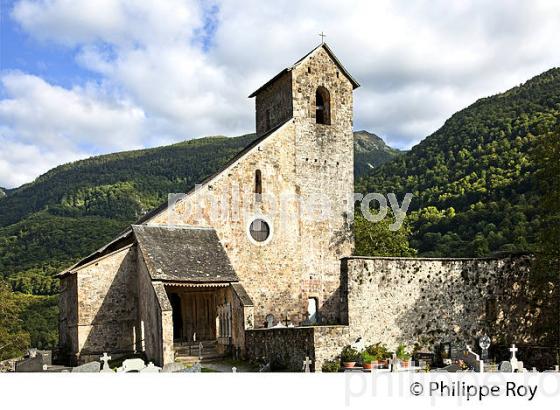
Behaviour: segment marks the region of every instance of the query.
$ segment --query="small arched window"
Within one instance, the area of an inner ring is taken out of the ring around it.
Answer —
[[[330,101],[330,93],[325,87],[319,86],[316,91],[316,123],[329,125],[331,124]]]
[[[256,170],[255,173],[255,187],[254,192],[257,194],[262,194],[262,175],[260,170]]]

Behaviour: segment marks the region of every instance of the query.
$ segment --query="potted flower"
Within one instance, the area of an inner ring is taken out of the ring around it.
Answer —
[[[401,362],[402,367],[404,368],[408,368],[409,366],[411,356],[410,355],[406,350],[406,346],[405,345],[401,343],[397,348],[396,353],[395,351],[396,356]]]
[[[384,344],[380,343],[375,344],[371,345],[366,348],[367,353],[375,357],[376,357],[378,365],[381,367],[388,367],[388,360],[391,356],[387,348]]]
[[[343,348],[341,355],[341,359],[345,368],[350,368],[354,367],[360,356],[359,352],[356,349],[349,345],[348,345]]]
[[[363,352],[362,353],[362,363],[363,369],[372,369],[372,363],[377,361],[377,357],[373,355],[372,355],[366,351],[365,351]]]

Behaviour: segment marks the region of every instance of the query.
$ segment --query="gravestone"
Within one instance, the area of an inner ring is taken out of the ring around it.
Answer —
[[[266,327],[268,328],[272,328],[274,325],[274,316],[271,314],[267,314],[265,319],[266,321]]]
[[[111,356],[108,356],[106,352],[104,352],[103,356],[100,357],[100,359],[103,363],[101,371],[103,373],[113,373],[112,369],[111,371],[108,361],[111,360]]]
[[[151,362],[149,362],[147,366],[139,371],[141,373],[160,373],[162,369],[162,368],[156,366]]]
[[[507,373],[511,373],[513,372],[513,368],[511,362],[507,361],[502,361],[499,365],[498,370],[499,368],[499,372]]]
[[[15,362],[15,372],[43,372],[43,359],[41,355],[34,354],[33,357],[29,357],[19,361]]]
[[[413,360],[417,362],[423,361],[425,363],[431,367],[434,367],[435,353],[427,351],[419,351],[413,354]]]
[[[310,366],[312,362],[309,358],[310,357],[306,356],[304,361],[303,362],[303,371],[306,373],[310,373]]]
[[[491,344],[491,339],[485,334],[480,338],[479,343],[479,347],[481,348],[482,352],[481,357],[482,355],[482,360],[484,361],[488,359],[488,350]]]
[[[237,373],[237,369],[234,365],[234,367],[232,367],[232,373]]]
[[[185,365],[177,362],[172,362],[174,363],[169,363],[164,365],[162,371],[164,373],[171,373],[182,372],[186,367]]]
[[[99,373],[101,369],[101,364],[96,361],[92,361],[94,362],[89,362],[79,366],[72,368],[71,372],[74,373]]]
[[[437,371],[444,372],[450,372],[454,373],[457,372],[462,371],[462,368],[458,365],[455,363],[451,363],[453,364],[444,367],[440,369],[437,369]]]
[[[513,371],[517,370],[519,366],[518,365],[518,360],[516,357],[516,353],[518,350],[518,348],[516,348],[515,344],[512,344],[512,347],[508,350],[511,352],[511,356],[510,361]]]
[[[198,356],[199,360],[202,360],[202,355],[204,346],[203,345],[201,341],[198,346]]]
[[[484,372],[484,362],[481,360],[479,355],[473,352],[471,348],[467,345],[467,351],[466,351],[462,360],[467,364],[474,369],[475,372]]]
[[[144,362],[141,358],[134,358],[132,359],[127,359],[123,361],[122,366],[117,369],[117,372],[139,372],[146,367],[145,363]]]

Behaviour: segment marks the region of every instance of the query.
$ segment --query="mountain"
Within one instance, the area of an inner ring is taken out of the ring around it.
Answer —
[[[409,216],[412,227],[411,245],[423,256],[481,256],[503,251],[530,251],[534,249],[541,221],[539,182],[536,178],[536,159],[533,150],[545,138],[560,138],[560,134],[554,134],[560,127],[560,68],[555,68],[535,77],[523,84],[504,93],[481,99],[450,117],[442,127],[406,153],[357,179],[357,190],[364,192],[396,193],[399,199],[408,191],[414,194]]]
[[[370,170],[375,169],[379,166],[389,161],[402,153],[402,151],[391,147],[386,144],[384,140],[377,135],[364,130],[354,132],[354,146],[355,150],[354,157],[354,172],[356,176],[367,174]]]
[[[12,190],[0,202],[0,271],[16,291],[37,294],[51,294],[57,290],[57,283],[51,276],[100,246],[148,211],[166,201],[168,192],[187,192],[198,182],[217,171],[231,158],[256,138],[255,133],[238,137],[208,137],[156,148],[104,155],[59,166],[40,176],[33,182]],[[356,152],[362,162],[379,165],[398,153],[385,145],[381,139],[373,134],[362,131],[356,134]]]

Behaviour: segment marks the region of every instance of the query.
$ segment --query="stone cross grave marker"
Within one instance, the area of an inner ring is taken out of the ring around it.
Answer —
[[[518,348],[514,345],[516,344],[512,344],[512,347],[508,350],[510,351],[512,355],[510,361],[512,369],[512,371],[514,371],[519,368],[519,365],[518,360],[516,357],[516,353],[518,350]]]
[[[199,353],[198,351],[199,360],[202,360],[203,345],[201,341],[198,346],[198,347]]]
[[[304,361],[303,362],[303,369],[305,373],[310,373],[310,366],[312,362],[309,358],[310,357],[306,356]]]
[[[110,368],[109,364],[109,360],[111,360],[111,356],[108,356],[106,352],[104,352],[103,356],[100,357],[100,359],[103,363],[102,367],[101,372],[113,373],[113,372]]]
[[[481,337],[479,341],[479,345],[482,350],[482,360],[487,360],[488,358],[488,350],[492,341],[490,339],[486,334]]]
[[[398,361],[395,353],[392,354],[392,359],[390,359],[390,372],[396,372],[397,370],[397,365]]]

